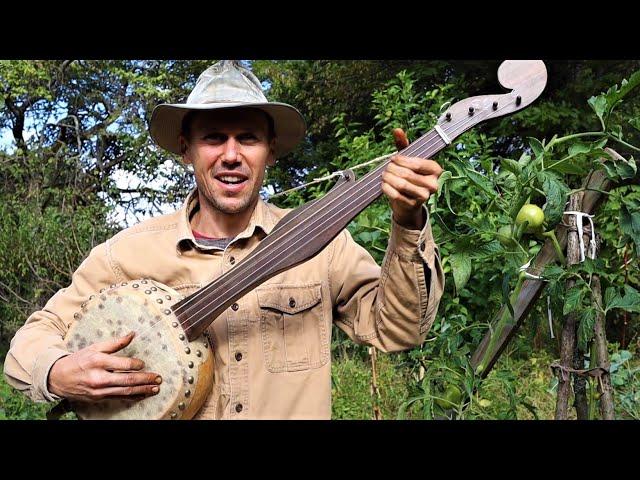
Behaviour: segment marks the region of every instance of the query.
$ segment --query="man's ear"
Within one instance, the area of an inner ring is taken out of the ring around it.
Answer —
[[[182,133],[179,137],[180,150],[182,157],[182,161],[186,164],[191,164],[192,162],[191,160],[186,154],[188,148],[188,144],[186,139]]]
[[[275,145],[275,139],[270,140],[268,159],[267,157],[266,165],[270,167],[274,166],[276,162]]]

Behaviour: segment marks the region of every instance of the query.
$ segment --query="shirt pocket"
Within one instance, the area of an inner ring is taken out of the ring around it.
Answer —
[[[321,283],[317,282],[303,286],[282,284],[264,286],[256,290],[260,309],[260,326],[265,364],[268,371],[274,373],[299,371],[318,368],[326,364],[330,357],[330,353],[327,320],[324,313]]]

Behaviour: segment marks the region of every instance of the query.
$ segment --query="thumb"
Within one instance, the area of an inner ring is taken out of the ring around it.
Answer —
[[[134,330],[125,336],[118,338],[101,342],[96,343],[93,345],[93,349],[104,353],[114,353],[124,348],[130,344],[135,335]]]
[[[395,128],[392,132],[393,134],[395,143],[397,150],[401,150],[407,147],[409,143],[407,136],[403,129],[399,128]]]

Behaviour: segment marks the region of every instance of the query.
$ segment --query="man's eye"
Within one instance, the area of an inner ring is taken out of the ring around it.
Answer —
[[[249,134],[244,134],[239,136],[238,139],[241,141],[249,141],[249,142],[258,140],[257,139],[257,136],[253,134],[251,134],[247,133]]]
[[[225,137],[223,135],[219,134],[209,134],[204,137],[205,140],[215,142],[219,142],[224,141]]]

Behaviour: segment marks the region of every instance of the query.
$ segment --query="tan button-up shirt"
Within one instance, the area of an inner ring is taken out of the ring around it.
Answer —
[[[423,231],[411,231],[393,223],[387,252],[381,268],[364,248],[358,245],[346,229],[315,257],[272,278],[237,301],[239,308],[226,310],[208,329],[215,356],[214,387],[196,418],[211,419],[327,419],[331,417],[331,388],[330,347],[333,322],[356,342],[374,346],[385,352],[408,349],[422,344],[434,320],[444,286],[444,276],[428,220]],[[74,274],[70,286],[57,292],[40,311],[34,312],[13,339],[3,367],[7,381],[36,401],[59,400],[47,390],[48,374],[54,362],[68,353],[64,348],[63,339],[82,303],[91,295],[112,284],[149,277],[185,295],[191,294],[229,270],[254,249],[288,211],[259,201],[248,225],[224,250],[198,245],[188,222],[198,202],[195,189],[178,212],[151,219],[124,230],[93,249]]]

